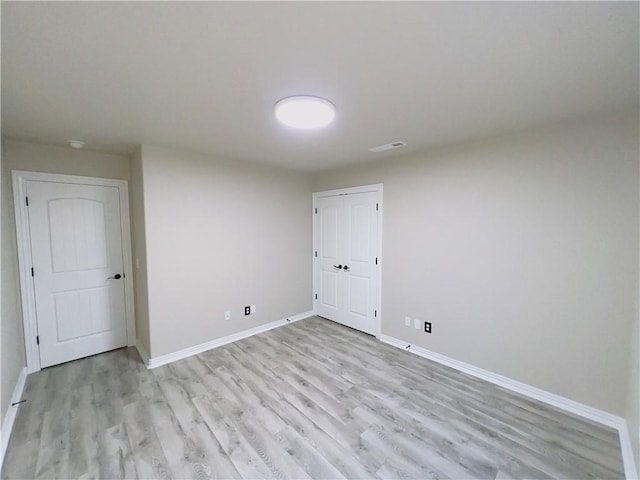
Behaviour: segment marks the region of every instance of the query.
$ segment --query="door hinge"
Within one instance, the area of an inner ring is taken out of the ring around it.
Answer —
[[[318,212],[318,210],[316,207],[315,209],[315,214],[319,213]]]
[[[29,206],[29,203],[28,196],[25,197],[26,206]]]
[[[34,277],[34,269],[32,266],[31,271],[31,276]]]
[[[376,203],[376,211],[380,210],[379,209],[379,205],[380,204]]]
[[[38,346],[40,344],[39,340],[39,336],[37,336],[36,339]]]
[[[377,310],[374,310],[374,317],[377,317]]]
[[[375,259],[375,263],[377,266],[378,262],[378,257],[376,257]]]
[[[316,293],[315,295],[315,299],[317,300],[318,299],[318,295]]]
[[[315,251],[315,257],[319,256],[316,254],[319,252]]]

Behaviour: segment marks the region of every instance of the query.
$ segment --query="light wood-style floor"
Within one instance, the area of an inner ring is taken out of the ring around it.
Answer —
[[[617,432],[541,404],[438,364],[384,344],[371,337],[316,317],[283,327],[153,370],[146,370],[135,349],[122,349],[50,368],[30,376],[2,471],[3,478],[280,478],[457,478],[623,478],[623,469]]]

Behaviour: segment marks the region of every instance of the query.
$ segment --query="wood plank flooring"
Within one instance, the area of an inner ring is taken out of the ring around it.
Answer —
[[[7,479],[56,478],[222,478],[226,479],[381,478],[470,478],[495,479],[518,478],[624,478],[618,432],[510,392],[457,371],[384,344],[371,337],[315,316],[151,371],[144,367],[135,349],[122,349],[57,366],[30,375],[6,456],[2,477]]]

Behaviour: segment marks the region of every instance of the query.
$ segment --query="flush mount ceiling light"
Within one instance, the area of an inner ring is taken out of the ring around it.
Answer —
[[[77,149],[81,149],[85,146],[85,142],[77,140],[68,140],[68,143],[72,148]]]
[[[329,124],[334,120],[336,111],[334,105],[330,102],[320,97],[308,96],[293,96],[282,99],[275,104],[275,116],[279,121],[288,126],[301,129],[310,129],[323,127]]]

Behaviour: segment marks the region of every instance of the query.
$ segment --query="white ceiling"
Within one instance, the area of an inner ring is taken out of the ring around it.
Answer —
[[[593,2],[534,3],[334,2],[233,3],[229,2],[1,2],[2,30],[2,127],[4,136],[57,145],[69,139],[86,140],[88,149],[127,154],[139,143],[155,144],[311,171],[397,155],[507,132],[570,117],[639,106],[639,3]],[[335,124],[321,131],[299,131],[277,124],[272,109],[278,99],[296,94],[321,95],[338,107]],[[367,148],[398,140],[408,142],[408,147],[384,153],[372,154]]]

